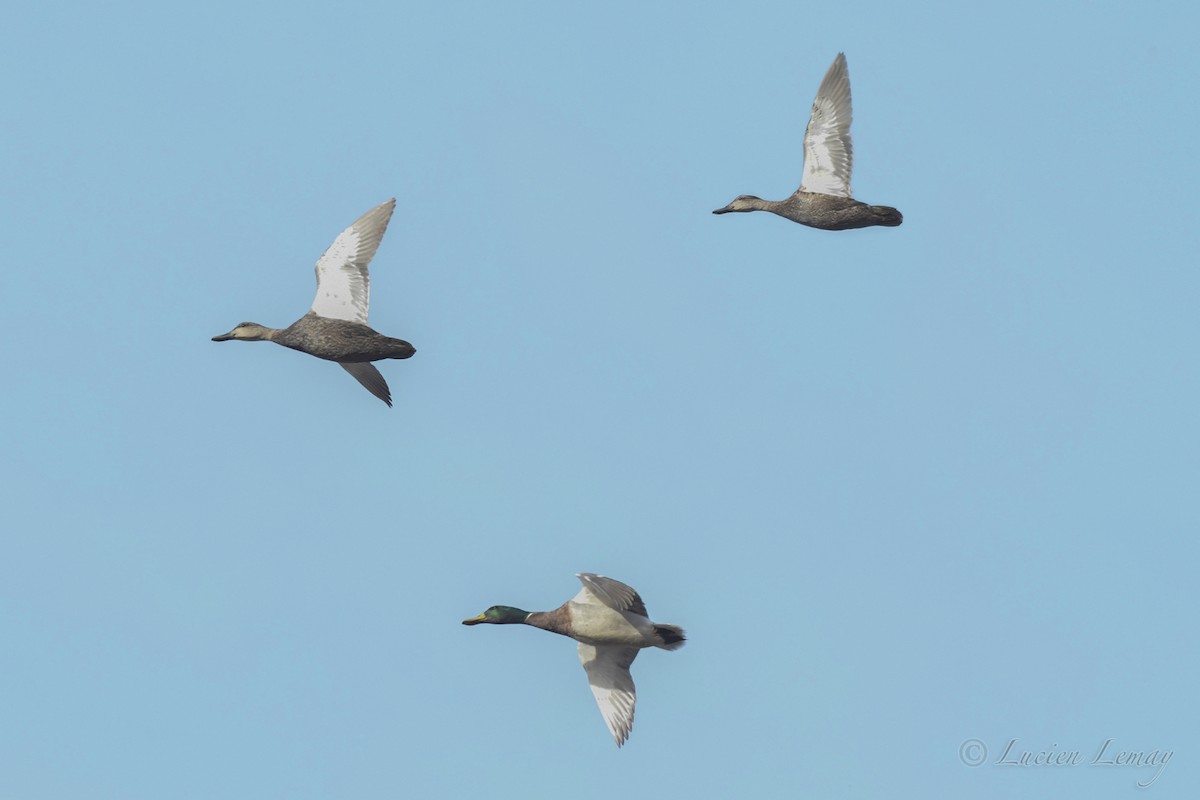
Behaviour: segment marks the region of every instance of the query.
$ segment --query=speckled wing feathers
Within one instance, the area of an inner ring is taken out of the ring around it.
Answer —
[[[811,116],[804,137],[804,165],[801,191],[851,198],[852,148],[850,133],[852,118],[852,106],[848,71],[844,54],[839,53],[823,79],[813,104]]]
[[[636,689],[630,673],[630,667],[638,653],[637,647],[605,646],[598,647],[580,642],[578,646],[579,658],[587,674],[589,684],[606,725],[619,748],[627,740],[632,729],[636,700]]]
[[[644,617],[649,617],[643,601],[633,588],[617,580],[591,573],[576,574],[585,590],[602,603],[615,611],[622,612],[628,611]]]
[[[379,246],[395,206],[395,200],[391,199],[364,214],[341,233],[316,263],[317,292],[311,310],[318,315],[323,317],[367,324],[369,304],[369,279],[368,266]]]

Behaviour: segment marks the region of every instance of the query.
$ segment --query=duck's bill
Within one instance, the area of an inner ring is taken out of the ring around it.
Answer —
[[[218,342],[223,341],[230,340],[234,338],[233,331],[228,332],[228,333],[212,337],[211,341]]]
[[[486,621],[486,618],[484,614],[477,615],[478,616],[463,620],[462,623],[464,625],[474,625],[482,623]]]
[[[713,214],[722,214],[731,212],[733,209],[728,206],[718,209],[712,211]]]

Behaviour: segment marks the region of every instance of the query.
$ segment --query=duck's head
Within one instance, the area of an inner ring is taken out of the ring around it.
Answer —
[[[463,620],[462,625],[474,625],[483,623],[494,624],[520,624],[525,622],[531,613],[520,609],[507,606],[492,606],[478,616],[469,619]]]
[[[723,208],[717,209],[712,212],[714,214],[722,214],[732,212],[746,212],[760,209],[764,201],[756,196],[746,195],[740,195]]]
[[[212,341],[217,342],[231,340],[258,341],[269,339],[273,330],[266,327],[252,322],[243,322],[227,333],[212,337]]]

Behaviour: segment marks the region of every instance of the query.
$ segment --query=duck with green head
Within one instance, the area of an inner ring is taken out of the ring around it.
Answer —
[[[546,612],[530,612],[510,606],[492,606],[477,616],[463,621],[464,625],[491,624],[524,624],[570,637],[577,641],[579,657],[604,720],[618,747],[625,743],[632,728],[636,695],[630,668],[640,649],[650,647],[672,650],[682,647],[686,639],[684,630],[678,626],[651,622],[643,602],[635,590],[620,581],[590,573],[577,574],[583,587],[577,595],[555,610]]]

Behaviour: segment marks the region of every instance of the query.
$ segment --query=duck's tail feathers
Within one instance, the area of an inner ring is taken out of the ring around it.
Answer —
[[[406,359],[415,354],[416,350],[409,342],[403,340],[388,337],[389,353],[386,358],[397,359]]]
[[[662,643],[657,646],[667,650],[675,650],[683,646],[686,640],[685,632],[680,626],[665,624],[653,624],[655,634],[658,636]]]
[[[892,207],[882,206],[870,206],[871,211],[878,218],[876,224],[883,226],[900,226],[903,220],[902,214],[896,209]]]

